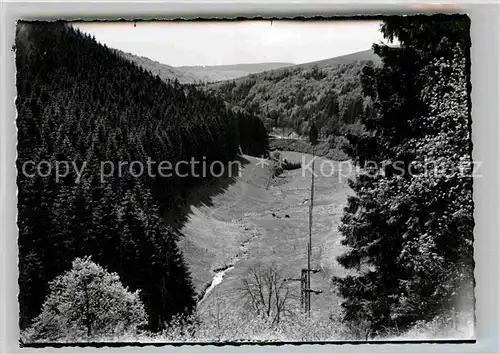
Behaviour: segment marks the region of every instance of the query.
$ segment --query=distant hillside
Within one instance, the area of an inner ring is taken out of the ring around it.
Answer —
[[[381,63],[381,59],[374,53],[372,49],[369,50],[357,52],[337,57],[322,60],[301,64],[294,66],[303,68],[316,66],[319,67],[331,67],[355,62],[372,61],[375,65],[379,65]]]
[[[145,57],[135,55],[131,53],[126,53],[119,50],[114,50],[117,54],[130,61],[135,63],[144,69],[151,72],[154,75],[158,75],[163,81],[172,80],[178,80],[178,82],[182,84],[191,83],[203,82],[204,80],[196,75],[193,74],[186,70],[177,70],[179,69],[168,65],[157,62]]]
[[[323,138],[343,135],[351,129],[359,129],[359,124],[364,116],[372,114],[371,101],[363,96],[360,77],[364,66],[375,66],[380,64],[380,59],[374,54],[372,50],[368,50],[339,57],[296,65],[246,76],[238,79],[205,85],[206,90],[219,96],[229,104],[243,109],[257,115],[261,116],[269,131],[276,129],[292,131],[299,135],[306,134],[313,120]]]
[[[215,82],[233,79],[265,71],[295,65],[290,63],[282,63],[276,62],[266,63],[244,64],[213,66],[185,66],[175,67],[152,60],[146,57],[135,55],[131,53],[126,53],[119,50],[115,50],[117,54],[149,71],[154,75],[158,75],[163,81],[172,80],[176,80],[182,84],[190,84]]]
[[[183,66],[175,67],[152,60],[146,57],[140,56],[130,53],[126,53],[119,50],[115,50],[117,54],[128,60],[133,62],[155,75],[157,75],[163,80],[176,80],[182,84],[213,83],[236,79],[242,79],[249,75],[286,68],[309,68],[315,66],[319,68],[334,67],[339,65],[365,61],[371,61],[376,65],[380,64],[380,59],[374,54],[372,50],[368,50],[323,60],[307,63],[297,64],[282,62],[256,63],[213,66]]]
[[[211,81],[212,87],[225,83],[222,81],[228,81],[232,80],[236,82],[245,81],[248,77],[246,76],[251,76],[255,74],[261,74],[268,71],[286,71],[300,69],[308,69],[316,67],[319,68],[333,68],[342,65],[356,63],[362,63],[366,64],[371,62],[376,66],[381,65],[381,59],[374,53],[372,49],[348,54],[337,57],[299,64],[287,64],[279,67],[267,69],[250,73],[245,76],[234,78],[233,79],[219,80],[222,82]],[[174,69],[179,69],[183,67],[177,67]],[[252,65],[260,65],[258,64],[249,64]],[[275,63],[279,65],[283,63]],[[240,65],[246,65],[245,63]]]
[[[295,64],[289,63],[272,62],[268,63],[240,64],[231,65],[211,66],[187,66],[175,67],[175,69],[181,72],[198,78],[198,81],[209,82],[214,82],[233,79],[253,74],[285,67],[293,66]]]

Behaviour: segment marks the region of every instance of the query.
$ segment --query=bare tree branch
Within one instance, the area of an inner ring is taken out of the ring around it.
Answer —
[[[282,275],[280,270],[275,264],[265,265],[258,264],[249,268],[246,276],[242,281],[243,286],[239,290],[243,292],[244,296],[247,300],[247,306],[258,315],[269,318],[274,326],[279,323],[283,316],[294,314],[289,305],[293,296],[288,284]]]

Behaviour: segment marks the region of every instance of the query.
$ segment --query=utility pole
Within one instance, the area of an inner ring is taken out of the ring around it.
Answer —
[[[307,250],[307,272],[306,307],[306,311],[310,317],[311,303],[311,293],[320,293],[311,289],[311,272],[314,272],[311,268],[312,248],[312,221],[313,223],[312,215],[313,211],[314,191],[314,178],[315,146],[318,142],[318,132],[314,121],[313,121],[309,131],[309,140],[312,146],[312,166],[311,187],[309,209],[309,240]]]
[[[284,281],[299,281],[300,283],[301,290],[300,291],[300,307],[303,312],[305,309],[305,296],[306,294],[304,290],[305,290],[306,286],[306,276],[305,269],[302,269],[300,278],[285,278]]]
[[[301,282],[301,307],[310,317],[311,305],[311,293],[319,294],[323,291],[311,289],[311,273],[316,273],[320,271],[319,269],[311,269],[312,247],[312,218],[314,195],[314,178],[315,146],[318,142],[318,132],[315,124],[313,121],[309,131],[309,140],[312,146],[312,168],[311,187],[309,209],[309,238],[307,246],[307,268],[301,269],[301,278],[289,278],[284,280],[292,280]]]
[[[307,249],[308,249],[308,260],[307,269],[311,269],[312,247],[312,235],[313,211],[314,189],[314,144],[313,147],[313,157],[312,166],[311,189],[310,197],[309,212],[309,241]],[[311,295],[310,291],[307,295],[307,312],[310,313],[311,305]],[[307,288],[310,289],[311,287],[311,272],[308,272],[307,283]]]
[[[301,274],[300,278],[285,278],[284,281],[300,281],[300,307],[303,313],[307,313],[310,314],[309,309],[310,311],[310,303],[308,299],[311,293],[319,294],[323,291],[319,290],[310,289],[307,285],[309,273],[316,273],[320,271],[319,269],[309,269],[303,268],[301,270]]]
[[[303,312],[306,312],[307,310],[306,304],[307,294],[305,291],[305,290],[307,287],[307,270],[302,268],[301,273],[301,308]]]

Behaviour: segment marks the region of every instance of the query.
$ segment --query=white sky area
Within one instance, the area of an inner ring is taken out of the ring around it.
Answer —
[[[83,23],[73,24],[84,32],[94,35],[96,40],[111,47],[173,66],[196,65],[220,65],[271,62],[305,63],[370,49],[373,43],[385,42],[379,30],[380,21],[348,20],[326,21],[268,21],[194,22],[185,21],[167,22],[137,22],[135,28],[133,22]]]

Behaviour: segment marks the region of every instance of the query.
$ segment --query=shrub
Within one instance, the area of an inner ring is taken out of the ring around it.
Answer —
[[[121,336],[135,332],[148,321],[144,307],[139,298],[139,291],[131,292],[122,286],[119,277],[116,273],[109,273],[87,257],[83,259],[77,258],[72,262],[72,269],[54,279],[50,284],[50,292],[43,305],[41,314],[35,319],[33,324],[23,336],[25,341],[91,341],[98,340],[104,336]]]
[[[461,311],[457,311],[453,310],[444,312],[436,316],[431,321],[417,321],[409,330],[404,333],[400,333],[396,331],[390,332],[386,338],[386,340],[396,336],[399,339],[418,340],[441,339],[454,339],[458,338],[465,339],[472,339],[475,337],[474,332],[474,320],[473,312],[469,310]]]
[[[301,168],[301,162],[292,162],[285,160],[284,161],[282,164],[282,168],[285,170],[293,170]]]
[[[146,342],[252,342],[301,341],[312,342],[355,339],[344,327],[339,319],[327,316],[319,311],[311,313],[310,318],[307,314],[295,313],[291,316],[286,316],[278,323],[274,322],[269,318],[242,312],[220,313],[215,314],[211,312],[200,315],[193,316],[189,318],[179,318],[177,322],[173,321],[169,327],[161,334],[140,340]]]

